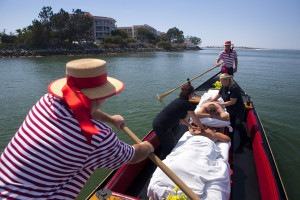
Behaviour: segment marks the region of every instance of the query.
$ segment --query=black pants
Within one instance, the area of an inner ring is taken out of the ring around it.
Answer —
[[[234,113],[230,113],[230,119],[231,125],[233,128],[234,129],[232,133],[229,135],[232,141],[232,145],[233,143],[233,133],[237,131],[238,131],[240,139],[240,146],[246,142],[248,141],[247,133],[243,124],[243,120],[246,109],[247,108],[244,108]]]
[[[160,157],[160,159],[164,159],[172,150],[174,147],[176,143],[176,139],[173,133],[170,128],[162,126],[163,125],[158,125],[154,123],[153,125],[153,129],[157,136],[160,142],[160,145],[162,149],[162,154]]]

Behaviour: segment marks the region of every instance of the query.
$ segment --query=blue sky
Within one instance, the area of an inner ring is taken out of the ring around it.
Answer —
[[[105,0],[10,0],[0,0],[0,32],[6,29],[6,33],[14,32],[16,29],[26,27],[31,24],[33,19],[38,19],[38,15],[43,6],[51,6],[55,14],[62,8],[71,14],[72,9],[79,9],[89,12],[95,16],[102,16],[115,18],[117,27],[148,24],[159,31],[166,32],[171,28],[176,27],[184,32],[185,37],[189,35],[198,37],[202,39],[202,46],[222,46],[226,40],[230,40],[237,46],[244,46],[258,48],[283,49],[300,49],[300,0],[194,0],[187,0],[183,1],[169,0],[153,0],[149,1],[137,0]]]

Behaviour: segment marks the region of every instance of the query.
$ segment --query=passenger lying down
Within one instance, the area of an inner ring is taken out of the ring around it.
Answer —
[[[228,163],[228,156],[230,145],[231,145],[229,137],[219,132],[215,132],[214,130],[208,129],[202,132],[189,129],[181,138],[170,154],[163,161],[178,177],[202,199],[229,199],[230,195],[230,167]],[[175,185],[172,180],[167,177],[161,169],[157,168],[150,181],[148,188],[148,196],[155,200],[166,198],[169,194],[174,195],[174,189]],[[179,190],[176,194],[180,195],[183,191]]]
[[[214,142],[220,141],[221,142],[229,142],[231,141],[230,137],[220,132],[218,132],[214,129],[207,128],[203,131],[202,131],[195,129],[190,128],[189,131],[190,134],[196,136],[196,135],[201,136],[207,137],[208,138]]]
[[[219,104],[212,102],[205,102],[200,108],[200,109],[196,111],[196,115],[200,118],[204,118],[208,117],[213,118],[220,120],[226,121],[230,121],[229,114],[226,112],[224,110]]]
[[[230,125],[230,117],[225,107],[220,106],[218,103],[209,101],[218,93],[218,90],[209,90],[208,92],[204,93],[201,97],[201,99],[195,110],[196,115],[200,118],[200,122],[204,125],[206,125],[210,127],[228,127],[230,132],[232,132],[232,128]],[[222,98],[220,98],[216,101],[222,102],[220,103],[224,102]]]

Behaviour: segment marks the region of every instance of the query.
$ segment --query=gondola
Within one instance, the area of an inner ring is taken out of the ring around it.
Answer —
[[[247,199],[251,200],[256,199],[268,200],[273,199],[288,199],[281,177],[265,132],[259,117],[256,111],[252,101],[246,92],[239,86],[241,90],[243,99],[247,109],[243,122],[247,135],[251,138],[252,148],[245,148],[240,152],[235,152],[234,148],[237,144],[232,144],[230,150],[230,158],[229,160],[231,172],[230,179],[231,188],[230,199]],[[149,158],[144,161],[133,165],[123,165],[120,169],[112,171],[89,196],[87,199],[91,200],[106,199],[123,199],[127,200],[148,199],[147,194],[147,188],[153,173],[157,167]],[[213,87],[214,83],[219,80],[220,73],[217,73],[195,89],[195,93],[191,101],[196,104],[204,93]],[[148,141],[152,143],[155,148],[155,153],[158,157],[161,153],[159,141],[152,129],[144,138],[143,141]],[[189,129],[184,125],[180,124],[172,128],[173,132],[181,135]],[[239,142],[237,138],[233,142]]]

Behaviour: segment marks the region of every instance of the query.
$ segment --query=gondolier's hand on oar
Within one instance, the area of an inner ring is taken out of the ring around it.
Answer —
[[[123,129],[122,128],[122,126],[126,126],[126,124],[124,118],[120,115],[109,115],[105,113],[100,110],[97,110],[97,111],[93,113],[92,117],[97,120],[104,122],[107,122],[113,125],[119,130]]]
[[[126,123],[124,119],[121,115],[114,115],[112,116],[111,116],[113,121],[112,123],[119,131],[122,130],[122,126],[126,126]]]
[[[128,128],[123,124],[122,123],[121,127],[124,131],[136,144],[133,145],[134,149],[135,147],[135,152],[134,156],[131,161],[127,162],[130,164],[133,164],[138,163],[144,160],[148,157],[154,152],[154,148],[152,144],[151,143],[147,141],[143,141],[143,142]]]
[[[154,148],[151,143],[147,141],[140,142],[142,143],[132,145],[135,149],[135,153],[133,158],[127,163],[129,164],[133,164],[138,163],[146,159],[150,154],[154,152]]]

